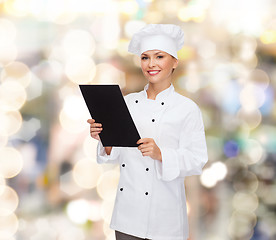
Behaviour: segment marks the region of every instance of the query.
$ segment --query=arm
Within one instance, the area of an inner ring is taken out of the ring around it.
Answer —
[[[184,177],[193,175],[197,175],[201,174],[203,166],[205,165],[208,159],[206,143],[205,136],[204,127],[200,110],[197,107],[191,111],[181,126],[179,142],[178,148],[160,147],[162,158],[162,162],[158,161],[155,162],[157,173],[158,178],[166,181],[170,181],[175,179],[178,177]]]
[[[100,139],[99,134],[102,130],[102,124],[98,123],[96,123],[94,119],[88,119],[87,121],[90,125],[90,133],[91,137],[99,141],[98,143],[97,150],[97,162],[100,163],[105,163],[109,162],[111,163],[115,163],[119,161],[119,148],[105,147],[103,147],[103,146]]]

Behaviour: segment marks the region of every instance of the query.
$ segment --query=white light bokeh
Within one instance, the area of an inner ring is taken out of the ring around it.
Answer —
[[[78,56],[71,57],[66,61],[65,70],[65,72],[68,78],[73,82],[77,84],[85,84],[91,82],[95,76],[96,72],[95,64],[93,59],[87,56],[83,55],[76,55]]]
[[[12,80],[12,81],[16,81],[22,85],[25,89],[30,83],[32,78],[32,74],[27,65],[21,62],[12,62],[5,66],[1,73],[0,79],[2,82]]]
[[[117,169],[111,169],[113,170],[109,170],[103,173],[99,179],[97,185],[97,191],[99,195],[102,199],[107,200],[115,199],[116,194],[117,190],[117,186],[119,181],[119,170]]]
[[[208,168],[203,169],[203,171],[200,177],[200,180],[203,186],[210,188],[214,187],[217,183],[219,181],[223,180],[226,176],[228,171],[226,166],[224,163],[220,162],[215,162]]]
[[[76,199],[78,200],[74,200],[68,203],[66,210],[66,212],[68,216],[71,221],[77,224],[82,224],[86,223],[89,218],[89,207],[90,209],[89,203],[87,200],[81,199]]]
[[[112,65],[108,63],[101,63],[96,66],[97,70],[97,71],[94,82],[96,83],[103,84],[119,84],[120,88],[124,88],[126,84],[125,75],[125,73]]]
[[[82,97],[74,95],[70,95],[65,98],[62,110],[61,110],[59,118],[60,120],[61,126],[67,131],[71,133],[79,133],[83,131],[87,128],[87,124],[82,124],[87,121],[87,119],[91,118],[88,111],[85,103]]]
[[[11,214],[7,216],[0,216],[0,239],[7,240],[13,240],[13,236],[14,236],[18,228],[18,220],[15,214],[11,213],[13,214]]]
[[[1,108],[0,111],[0,134],[3,136],[8,136],[13,134],[18,131],[22,123],[22,118],[19,112],[16,111],[10,112],[1,111]]]
[[[0,86],[0,109],[1,107],[4,111],[8,111],[17,110],[21,108],[25,102],[27,97],[26,94],[26,92],[23,86],[19,83],[15,81],[9,81],[2,83]]]
[[[79,29],[74,29],[76,30],[70,30],[65,36],[63,40],[63,48],[65,52],[65,56],[69,57],[73,57],[77,55],[82,55],[90,57],[93,54],[95,50],[95,42],[91,34],[87,31]]]
[[[2,147],[4,148],[0,148],[0,174],[6,178],[10,178],[14,177],[22,170],[23,164],[23,160],[21,154],[15,148],[9,147]]]
[[[97,182],[100,177],[102,173],[102,169],[100,165],[95,162],[94,162],[89,159],[81,159],[83,160],[79,160],[75,165],[73,169],[73,177],[76,183],[81,187],[86,189],[90,189],[95,187],[97,186]]]
[[[11,188],[7,186],[3,186],[2,189],[2,191],[0,193],[0,217],[7,216],[11,215],[16,209],[18,205],[19,201],[17,193]],[[1,223],[0,225],[1,227]]]

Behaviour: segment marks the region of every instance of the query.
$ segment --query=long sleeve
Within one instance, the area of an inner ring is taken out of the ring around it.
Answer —
[[[105,148],[103,146],[101,141],[99,141],[97,147],[97,162],[101,164],[102,163],[111,163],[116,164],[114,163],[119,163],[120,152],[120,148],[118,147],[112,147],[112,149],[110,155],[107,155],[106,151],[105,153]]]
[[[178,148],[160,147],[162,158],[162,162],[156,161],[157,177],[165,181],[169,181],[173,180],[178,177],[184,177],[193,175],[197,175],[201,174],[203,166],[205,165],[208,159],[204,128],[201,112],[197,106],[189,113],[183,122],[180,132],[180,136]]]

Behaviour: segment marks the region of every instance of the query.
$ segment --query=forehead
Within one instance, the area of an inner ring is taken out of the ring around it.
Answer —
[[[161,50],[156,50],[158,49],[154,50],[149,50],[142,53],[141,55],[153,55],[161,53],[164,54],[169,54]]]

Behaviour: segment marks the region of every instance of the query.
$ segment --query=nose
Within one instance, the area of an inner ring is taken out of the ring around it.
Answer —
[[[154,58],[150,58],[149,61],[149,67],[151,68],[155,66],[156,65],[155,60]]]

